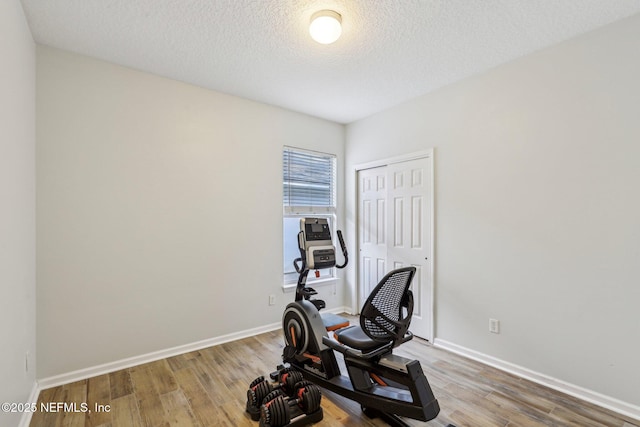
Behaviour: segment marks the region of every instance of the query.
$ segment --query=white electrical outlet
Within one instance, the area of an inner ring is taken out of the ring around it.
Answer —
[[[500,332],[500,321],[496,319],[489,319],[489,331],[493,333],[499,334]]]
[[[275,301],[276,299],[275,295],[271,294],[273,295],[269,295],[269,304],[270,306],[275,305]]]

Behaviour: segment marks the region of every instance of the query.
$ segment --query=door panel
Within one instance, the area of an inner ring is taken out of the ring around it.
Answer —
[[[386,185],[387,181],[385,167],[358,171],[359,191],[359,272],[358,309],[362,307],[366,298],[384,275],[387,269],[387,227],[386,223],[387,209]]]
[[[431,220],[430,216],[431,208],[426,205],[426,201],[431,200],[430,171],[430,165],[429,160],[425,158],[387,165],[389,174],[394,177],[394,184],[388,191],[389,197],[393,199],[396,207],[390,220],[394,235],[394,244],[388,247],[388,259],[393,265],[412,266],[416,267],[416,273],[411,288],[414,295],[414,317],[412,321],[411,330],[415,335],[425,338],[431,338],[431,276],[430,272],[431,266]]]

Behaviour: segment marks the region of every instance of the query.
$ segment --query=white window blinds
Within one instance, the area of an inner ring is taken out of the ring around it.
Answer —
[[[336,156],[329,154],[305,151],[286,147],[283,151],[283,205],[286,213],[324,211],[334,211],[336,203],[335,185],[336,177]]]

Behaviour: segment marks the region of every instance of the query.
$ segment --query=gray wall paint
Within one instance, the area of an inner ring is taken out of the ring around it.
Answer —
[[[47,377],[278,322],[285,304],[294,299],[292,293],[282,293],[282,146],[287,145],[337,153],[341,171],[344,146],[344,127],[334,123],[199,88],[51,48],[38,47],[38,124],[37,129],[38,247],[38,326],[39,378]],[[322,295],[330,308],[342,303],[340,296]],[[268,294],[276,294],[277,304],[268,307]]]
[[[353,165],[434,147],[436,177],[436,337],[636,405],[640,405],[638,357],[640,350],[638,266],[640,262],[640,123],[638,119],[640,94],[640,16],[636,16],[437,91],[348,126],[346,155],[347,189],[355,189]],[[355,223],[355,195],[347,190],[348,225]],[[501,335],[488,333],[489,317],[501,320]],[[356,280],[352,269],[348,280]]]
[[[29,30],[19,0],[0,1],[0,26],[2,33],[0,40],[0,162],[0,292],[0,326],[0,402],[26,403],[35,381],[35,343],[36,339],[35,320],[35,105],[35,46]],[[16,425],[22,414],[0,412],[0,425]],[[30,355],[30,371],[25,373],[25,356],[28,351]]]

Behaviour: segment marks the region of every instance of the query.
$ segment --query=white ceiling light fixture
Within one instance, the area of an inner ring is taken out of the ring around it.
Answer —
[[[335,42],[340,36],[342,31],[342,27],[341,25],[342,19],[340,14],[332,10],[322,10],[312,14],[309,30],[311,37],[316,41],[322,44],[330,44]]]

